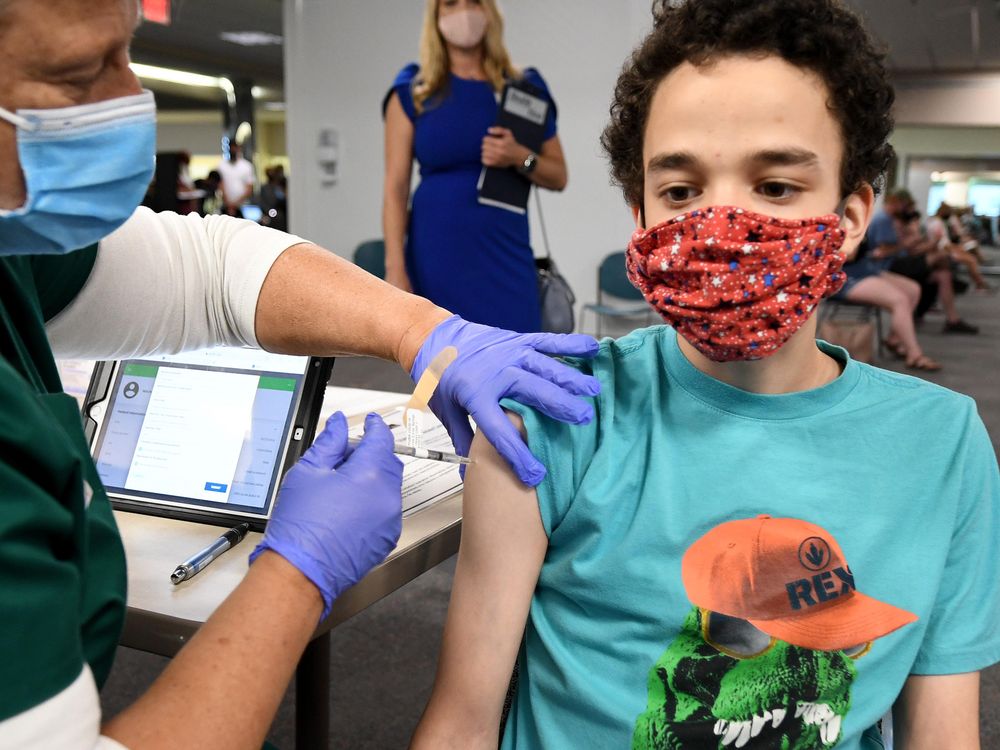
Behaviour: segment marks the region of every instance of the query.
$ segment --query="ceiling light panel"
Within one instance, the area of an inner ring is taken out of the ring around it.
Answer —
[[[272,33],[259,31],[225,31],[218,34],[221,40],[244,46],[249,47],[282,45],[283,37]]]

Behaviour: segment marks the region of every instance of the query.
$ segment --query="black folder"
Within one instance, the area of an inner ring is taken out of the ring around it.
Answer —
[[[550,104],[541,90],[523,81],[512,81],[507,83],[501,97],[496,125],[510,129],[517,142],[537,153],[542,148]],[[530,180],[514,168],[484,167],[479,178],[478,189],[478,201],[483,204],[491,205],[525,215],[532,184]]]

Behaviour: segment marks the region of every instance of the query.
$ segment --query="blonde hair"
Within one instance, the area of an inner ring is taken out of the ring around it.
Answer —
[[[438,28],[438,10],[439,0],[427,0],[422,28],[419,51],[419,72],[414,81],[412,95],[416,111],[421,114],[427,101],[447,88],[450,65],[447,48]],[[513,65],[503,41],[503,17],[495,0],[479,0],[487,18],[487,27],[482,43],[484,54],[483,66],[489,83],[496,92],[501,92],[508,77],[520,77],[520,72]]]

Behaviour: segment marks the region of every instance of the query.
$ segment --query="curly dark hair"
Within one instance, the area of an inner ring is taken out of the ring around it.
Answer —
[[[723,56],[738,54],[776,55],[795,66],[815,72],[826,84],[830,92],[829,105],[841,127],[845,144],[840,183],[842,197],[869,183],[876,193],[883,187],[884,174],[895,152],[887,140],[893,128],[891,109],[895,96],[884,65],[886,53],[868,34],[861,19],[837,0],[657,0],[653,4],[654,28],[624,66],[617,83],[610,111],[612,117],[600,140],[610,160],[613,182],[621,187],[629,205],[642,205],[644,176],[642,156],[644,133],[653,96],[662,79],[685,61],[699,66]]]

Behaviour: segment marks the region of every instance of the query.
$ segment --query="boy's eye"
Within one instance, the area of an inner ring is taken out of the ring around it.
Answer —
[[[758,187],[758,191],[763,197],[773,200],[781,200],[790,199],[800,192],[800,189],[793,185],[783,182],[771,181],[763,183]]]
[[[661,196],[671,203],[678,204],[684,203],[691,200],[697,196],[697,190],[689,186],[671,186],[662,191]]]

